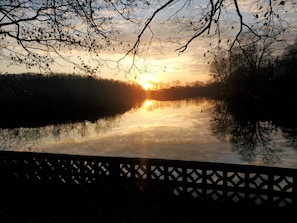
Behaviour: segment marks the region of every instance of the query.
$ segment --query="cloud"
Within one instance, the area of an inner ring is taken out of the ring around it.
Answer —
[[[94,19],[99,22],[103,18],[111,18],[110,23],[102,24],[102,29],[108,30],[112,33],[110,45],[104,45],[91,54],[78,50],[74,50],[71,52],[66,48],[61,48],[61,53],[71,59],[76,60],[78,54],[86,62],[95,67],[99,64],[98,75],[111,76],[118,73],[122,76],[128,76],[133,78],[142,73],[157,73],[161,76],[163,80],[183,79],[196,81],[195,77],[203,79],[207,78],[207,62],[211,60],[213,51],[220,40],[220,46],[227,49],[229,44],[234,38],[238,31],[239,17],[236,13],[235,6],[233,1],[225,1],[224,10],[221,11],[221,18],[218,22],[220,26],[220,31],[214,23],[209,35],[206,33],[192,41],[184,53],[180,53],[176,50],[185,44],[194,36],[199,32],[199,27],[208,16],[204,17],[205,11],[209,9],[210,5],[209,0],[203,0],[201,1],[176,1],[163,10],[156,16],[142,36],[135,56],[133,59],[133,52],[127,56],[119,63],[116,62],[125,56],[128,51],[132,49],[148,19],[152,16],[155,10],[161,7],[162,1],[152,1],[149,7],[145,2],[139,1],[131,2],[131,6],[126,5],[116,8],[105,7],[104,5],[97,10],[94,15]],[[294,9],[294,1],[287,1],[284,6],[279,4],[279,1],[272,1],[280,20],[285,27],[288,31],[296,33],[296,12],[289,9]],[[263,1],[251,1],[237,0],[245,22],[250,23],[255,22],[255,12],[264,15],[268,5]],[[62,66],[67,71],[73,72],[71,63],[67,68],[65,61],[58,60],[58,65],[55,69],[60,70]],[[2,66],[1,71],[8,71],[14,69]],[[80,19],[77,27],[82,28],[83,24]],[[99,44],[101,36],[94,36]],[[126,73],[131,70],[130,74]]]

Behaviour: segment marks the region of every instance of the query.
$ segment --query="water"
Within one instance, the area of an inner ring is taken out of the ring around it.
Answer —
[[[123,114],[98,120],[94,122],[87,121],[76,123],[69,123],[57,125],[51,125],[35,128],[0,129],[1,150],[26,151],[70,154],[130,157],[138,157],[201,161],[271,166],[297,168],[297,148],[293,141],[297,138],[293,135],[289,137],[281,129],[274,126],[269,122],[262,122],[252,123],[255,129],[247,131],[234,124],[234,120],[230,123],[230,117],[226,118],[226,114],[215,112],[216,102],[211,100],[203,99],[194,99],[190,100],[170,101],[160,101],[146,100],[141,108],[131,110]]]

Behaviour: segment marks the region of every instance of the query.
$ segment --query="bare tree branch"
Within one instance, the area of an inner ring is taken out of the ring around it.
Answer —
[[[29,67],[37,66],[44,67],[51,67],[42,65],[43,62],[54,63],[57,59],[67,61],[79,66],[79,61],[83,54],[91,56],[96,55],[93,60],[98,61],[102,52],[106,53],[120,48],[119,52],[123,55],[118,59],[114,59],[115,64],[121,63],[128,56],[132,55],[132,63],[126,72],[130,72],[133,68],[138,69],[136,65],[137,58],[149,55],[146,53],[142,54],[141,49],[148,50],[145,44],[156,45],[156,40],[159,43],[167,41],[176,44],[173,52],[184,53],[196,39],[217,38],[217,46],[222,44],[223,40],[228,38],[228,42],[223,44],[230,50],[239,42],[243,33],[248,32],[254,36],[253,41],[268,37],[277,41],[287,32],[297,30],[295,22],[296,4],[293,0],[284,1],[280,0],[254,0],[246,2],[235,0],[208,0],[204,1],[184,0],[122,0],[118,1],[110,0],[19,0],[15,1],[3,0],[0,3],[0,57],[16,64],[25,64]],[[89,71],[98,67],[82,62],[80,68]],[[69,53],[78,52],[78,57],[76,62],[69,58]],[[158,30],[158,24],[163,26],[166,30]],[[249,12],[248,3],[253,10]],[[149,42],[144,38],[149,36]],[[119,39],[126,36],[125,40]],[[121,42],[127,42],[125,46]],[[248,13],[251,17],[246,17]],[[129,30],[124,28],[129,26]]]

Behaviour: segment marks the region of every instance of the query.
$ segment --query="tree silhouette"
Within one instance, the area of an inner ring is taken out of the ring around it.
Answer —
[[[13,64],[24,64],[29,68],[36,66],[45,70],[50,70],[51,64],[56,63],[61,59],[89,73],[96,73],[100,66],[112,60],[119,63],[127,57],[131,56],[131,65],[128,71],[134,68],[139,69],[135,62],[137,58],[145,58],[158,43],[160,48],[169,42],[175,44],[175,51],[179,53],[186,51],[191,44],[198,38],[211,38],[215,46],[229,50],[239,43],[242,33],[247,32],[254,36],[255,41],[264,37],[279,40],[293,29],[296,6],[296,1],[266,0],[254,0],[247,3],[239,0],[207,0],[203,1],[185,0],[162,0],[158,1],[142,0],[128,0],[124,1],[102,0],[19,0],[15,1],[3,0],[0,3],[0,55],[2,59],[9,61]],[[101,55],[110,52],[114,52],[123,55],[119,58],[105,58]]]
[[[276,43],[270,37],[264,37],[260,40],[256,41],[248,34],[242,36],[238,41],[238,46],[232,48],[229,52],[221,51],[214,55],[214,60],[210,63],[211,73],[214,81],[219,82],[225,85],[225,96],[230,99],[230,98],[244,100],[256,100],[260,103],[263,103],[262,99],[267,98],[272,92],[272,84],[274,81],[274,58],[271,53],[274,49]]]
[[[83,57],[79,56],[74,60],[66,56],[65,52],[77,50],[90,53],[92,55],[98,54],[101,50],[110,45],[115,33],[108,27],[112,19],[108,16],[101,16],[102,11],[107,7],[103,0],[99,5],[97,1],[53,0],[34,0],[30,1],[24,0],[13,1],[5,0],[0,2],[0,20],[1,52],[0,54],[3,59],[11,61],[14,64],[24,64],[29,68],[37,66],[45,70],[50,70],[50,64],[56,62],[57,57],[74,64],[74,66],[91,73],[95,72],[98,67],[92,67],[87,64]]]

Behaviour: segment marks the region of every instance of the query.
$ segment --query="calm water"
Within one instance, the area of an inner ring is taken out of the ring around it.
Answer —
[[[268,122],[262,122],[252,123],[255,128],[243,129],[234,124],[228,124],[230,120],[224,113],[218,113],[214,110],[216,102],[204,99],[196,99],[194,100],[168,101],[155,101],[149,100],[145,101],[142,107],[117,116],[98,120],[92,123],[87,121],[78,123],[72,123],[46,126],[37,128],[0,129],[1,150],[5,150],[76,154],[133,157],[143,157],[217,162],[275,166],[297,168],[297,149],[295,137],[283,132]]]

